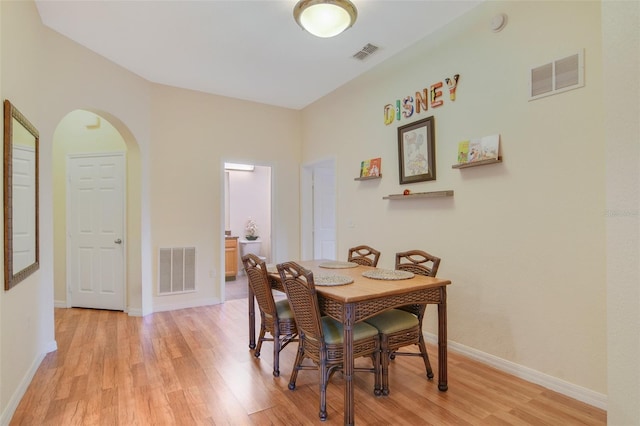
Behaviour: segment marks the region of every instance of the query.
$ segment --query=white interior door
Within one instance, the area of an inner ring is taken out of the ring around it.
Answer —
[[[336,214],[335,169],[332,163],[324,163],[313,168],[313,231],[314,259],[325,259],[336,260]]]
[[[125,158],[124,153],[110,153],[108,154],[74,155],[68,157],[67,166],[68,180],[67,201],[67,273],[69,306],[117,310],[124,310],[125,305],[124,264],[124,170]]]

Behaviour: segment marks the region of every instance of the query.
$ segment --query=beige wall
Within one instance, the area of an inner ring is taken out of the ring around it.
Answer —
[[[449,292],[449,339],[456,343],[588,389],[603,400],[607,390],[606,357],[604,184],[600,4],[593,2],[490,2],[478,7],[435,35],[304,109],[304,163],[337,155],[338,251],[345,256],[349,247],[363,242],[382,250],[380,266],[393,267],[394,252],[420,248],[443,258],[438,275],[453,280]],[[400,186],[398,182],[397,127],[431,115],[435,116],[437,181]],[[585,48],[586,87],[532,102],[527,101],[529,68],[573,53]],[[383,106],[459,72],[456,102],[450,102],[446,90],[442,106],[386,126],[383,120]],[[504,163],[462,170],[454,169],[458,141],[500,133]],[[401,193],[407,187],[413,192],[455,190],[453,198],[400,201],[382,200],[384,195]],[[381,156],[383,179],[374,181],[354,182],[361,160]],[[490,19],[498,12],[508,13],[509,23],[501,33],[489,31]],[[429,309],[429,330],[435,333],[435,309]]]
[[[599,2],[488,2],[439,32],[433,40],[419,44],[300,112],[151,84],[42,26],[33,2],[0,2],[0,94],[15,103],[41,133],[41,269],[9,292],[0,291],[0,423],[7,422],[44,354],[55,348],[53,323],[54,237],[53,145],[55,129],[68,113],[81,108],[101,114],[117,129],[140,166],[133,171],[139,184],[128,187],[128,206],[138,213],[129,223],[129,249],[139,257],[128,272],[130,313],[145,314],[157,309],[216,300],[222,279],[223,186],[221,160],[239,158],[274,167],[274,262],[299,256],[299,165],[302,151],[305,162],[336,157],[338,169],[338,252],[363,241],[383,249],[382,266],[392,266],[392,253],[408,248],[424,248],[444,258],[439,275],[453,279],[449,294],[449,336],[452,343],[482,351],[600,394],[608,393],[610,424],[638,424],[638,315],[637,265],[638,217],[631,214],[630,223],[608,220],[605,234],[605,208],[638,212],[637,198],[623,205],[628,181],[637,197],[638,160],[626,155],[625,143],[637,140],[638,86],[609,86],[628,68],[606,55],[606,80],[602,75],[601,19]],[[436,120],[438,180],[409,186],[414,192],[454,188],[455,196],[449,199],[396,202],[382,201],[382,196],[405,189],[397,183],[396,127],[409,121],[383,126],[382,106],[455,73],[461,74],[457,100],[413,119],[434,115]],[[169,301],[155,297],[156,252],[159,245],[196,244],[200,248],[198,276],[202,292]],[[528,103],[526,99],[527,68],[581,48],[586,51],[586,88]],[[463,170],[450,169],[460,139],[501,133],[504,159],[502,164]],[[607,5],[603,30],[638,29],[637,2]],[[355,183],[360,160],[382,156],[382,180]],[[638,52],[637,40],[628,30],[604,37],[610,52]],[[497,12],[509,13],[509,25],[497,35],[488,31],[488,21]],[[606,176],[607,190],[616,196],[605,203],[605,151],[610,166]],[[636,66],[623,76],[638,76]],[[605,314],[605,296],[610,310]]]
[[[16,391],[24,387],[25,375],[36,368],[46,353],[55,348],[53,324],[53,294],[52,287],[47,285],[50,281],[51,267],[46,261],[47,257],[41,244],[40,255],[40,269],[9,291],[0,290],[0,413],[4,413],[6,408],[14,402]],[[20,4],[12,2],[2,2],[1,28],[2,34],[0,38],[2,58],[0,65],[2,80],[1,88],[2,99],[9,99],[40,132],[40,149],[48,143],[41,130],[43,120],[43,110],[39,102],[40,87],[33,83],[39,81],[40,30],[20,25],[38,17],[33,3]],[[46,219],[40,216],[40,233],[46,236]],[[46,186],[41,166],[40,186]]]
[[[605,109],[604,120],[606,139],[606,183],[607,205],[606,221],[607,229],[607,299],[608,387],[608,425],[640,425],[640,370],[638,362],[640,358],[640,259],[640,142],[640,24],[640,2],[605,1],[602,5],[603,15],[602,24],[604,68],[604,80],[608,84],[603,96]]]
[[[243,162],[272,166],[274,193],[273,235],[284,237],[274,238],[274,258],[287,259],[298,254],[298,209],[279,209],[285,205],[298,206],[298,186],[300,113],[296,111],[174,88],[155,85],[151,105],[152,116],[151,179],[151,218],[153,254],[160,247],[195,246],[197,251],[197,272],[198,294],[155,297],[156,284],[157,258],[152,259],[153,271],[154,309],[158,310],[202,304],[204,300],[214,304],[221,300],[221,284],[224,280],[224,179],[223,162],[231,158],[244,158]]]

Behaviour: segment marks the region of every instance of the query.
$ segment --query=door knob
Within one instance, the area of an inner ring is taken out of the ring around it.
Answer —
[[[113,243],[120,244],[122,243],[122,240],[119,238],[113,241],[115,242]]]

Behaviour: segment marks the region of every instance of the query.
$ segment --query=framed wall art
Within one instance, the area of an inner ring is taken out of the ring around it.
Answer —
[[[406,184],[425,181],[436,180],[435,143],[434,116],[426,118],[400,127],[398,127],[398,147],[399,169],[399,178],[400,184]]]

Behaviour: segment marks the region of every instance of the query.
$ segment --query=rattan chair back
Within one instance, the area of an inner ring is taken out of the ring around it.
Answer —
[[[253,254],[246,254],[242,259],[249,285],[253,292],[261,312],[272,317],[276,317],[276,310],[275,301],[271,289],[265,263],[257,256]]]
[[[441,259],[426,252],[419,250],[409,250],[411,251],[400,252],[396,253],[396,262],[395,269],[411,272],[417,275],[435,277],[439,267]],[[424,304],[411,305],[403,306],[402,309],[410,312],[416,315],[421,319],[424,314],[426,307]]]
[[[364,245],[358,245],[360,246],[353,247],[349,249],[348,261],[360,264],[360,265],[377,267],[381,252],[371,247]]]
[[[292,308],[298,329],[307,339],[311,339],[319,342],[323,342],[323,333],[320,321],[320,311],[312,272],[294,262],[287,262],[276,265],[281,278],[282,283]]]
[[[396,253],[396,261],[395,268],[398,270],[402,270],[412,272],[419,275],[434,277],[436,276],[440,263],[441,259],[426,252],[419,250],[411,250],[409,251]]]
[[[294,316],[286,300],[274,301],[271,284],[268,274],[266,264],[257,256],[253,254],[243,255],[242,260],[248,280],[249,285],[258,303],[261,320],[260,332],[257,345],[254,352],[255,357],[260,357],[263,341],[273,341],[273,358],[274,362],[273,375],[277,377],[280,373],[279,368],[279,352],[291,342],[297,341],[298,331]],[[271,334],[271,338],[267,337],[266,333]],[[255,303],[251,299],[249,303]]]

